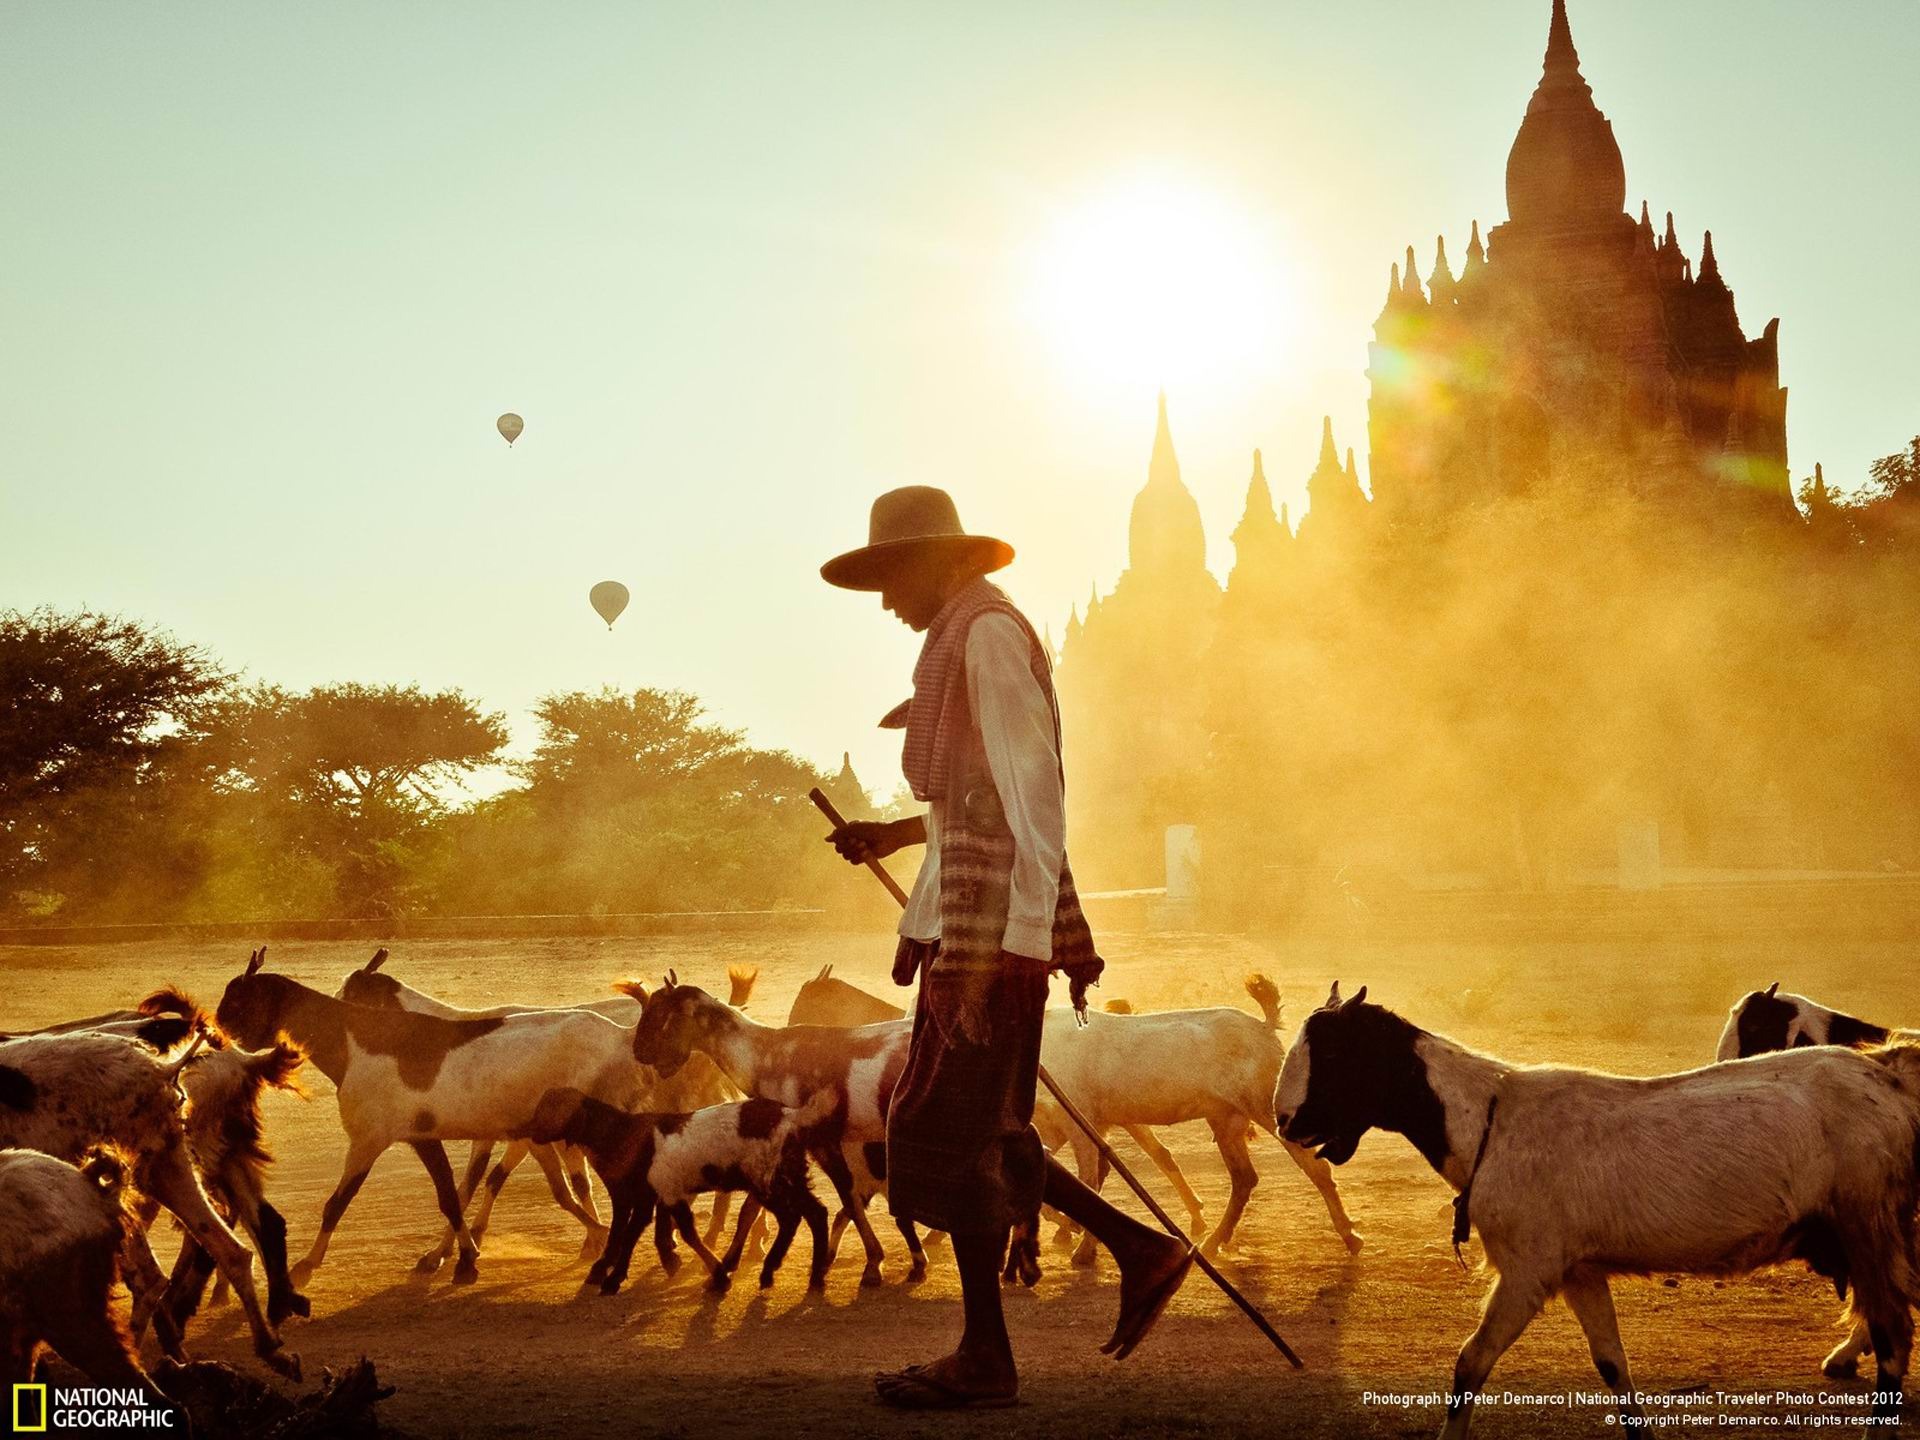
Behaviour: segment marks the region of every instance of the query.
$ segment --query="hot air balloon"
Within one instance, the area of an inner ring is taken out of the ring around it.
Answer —
[[[597,583],[590,591],[590,602],[594,610],[606,623],[609,631],[629,603],[629,590],[620,582],[608,580]]]
[[[508,412],[499,416],[495,427],[511,447],[524,429],[524,422],[517,413]]]

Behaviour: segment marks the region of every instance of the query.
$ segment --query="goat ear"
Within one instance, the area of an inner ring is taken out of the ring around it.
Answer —
[[[1321,1008],[1326,1009],[1338,1009],[1342,1003],[1340,993],[1338,980],[1334,980],[1332,984],[1328,998]]]
[[[663,978],[664,987],[670,989],[676,988],[677,984],[677,978],[674,970],[671,967]]]
[[[1765,992],[1766,998],[1771,998],[1775,997],[1780,982],[1776,980],[1769,986]]]
[[[389,952],[387,948],[381,946],[362,969],[367,973],[376,972],[386,961],[389,957]]]
[[[1343,1009],[1359,1005],[1365,1001],[1367,994],[1367,986],[1363,985],[1351,998],[1343,1002],[1341,1008]]]
[[[251,976],[257,973],[263,964],[265,955],[265,947],[263,946],[250,952],[249,960],[244,975]]]

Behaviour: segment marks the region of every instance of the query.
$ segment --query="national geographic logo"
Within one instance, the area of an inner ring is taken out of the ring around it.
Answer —
[[[175,1432],[177,1411],[150,1404],[147,1393],[134,1389],[67,1387],[52,1388],[43,1383],[12,1385],[11,1423],[14,1434],[31,1434],[100,1431],[119,1433],[150,1431]]]

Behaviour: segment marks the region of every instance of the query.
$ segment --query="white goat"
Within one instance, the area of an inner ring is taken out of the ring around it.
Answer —
[[[164,1064],[143,1046],[115,1036],[80,1032],[19,1038],[0,1045],[0,1145],[36,1149],[73,1163],[100,1144],[116,1146],[130,1157],[135,1188],[171,1212],[212,1259],[243,1305],[257,1354],[272,1368],[295,1379],[300,1373],[298,1357],[284,1350],[275,1326],[261,1308],[251,1277],[251,1254],[213,1210],[193,1164],[182,1113],[180,1069],[195,1052]],[[137,1228],[129,1234],[123,1257],[124,1275],[135,1299],[135,1331],[152,1315],[167,1353],[180,1359],[179,1338],[168,1314],[154,1309],[165,1286],[145,1236]]]
[[[133,1219],[125,1207],[127,1171],[118,1153],[104,1148],[87,1151],[76,1166],[33,1149],[0,1149],[0,1345],[0,1390],[31,1383],[41,1345],[49,1346],[95,1384],[138,1391],[148,1406],[165,1411],[177,1410],[139,1363],[121,1317],[114,1312],[112,1293]]]
[[[570,1085],[626,1108],[641,1098],[643,1078],[629,1051],[631,1032],[594,1013],[570,1010],[461,1021],[348,1004],[278,974],[262,973],[263,949],[252,954],[246,970],[227,985],[215,1017],[222,1028],[248,1045],[262,1046],[286,1036],[304,1048],[312,1063],[333,1081],[348,1148],[341,1181],[324,1207],[320,1229],[306,1258],[291,1274],[300,1284],[322,1263],[335,1227],[377,1158],[394,1143],[405,1143],[415,1150],[433,1180],[442,1213],[454,1228],[460,1253],[455,1284],[477,1281],[477,1249],[467,1228],[442,1140],[497,1139],[522,1133],[546,1090]]]
[[[1853,1290],[1852,1307],[1871,1326],[1881,1394],[1900,1391],[1912,1338],[1917,1141],[1920,1137],[1920,1047],[1894,1047],[1874,1057],[1831,1047],[1798,1050],[1643,1080],[1576,1069],[1513,1066],[1416,1027],[1358,994],[1342,1004],[1336,987],[1327,1005],[1306,1020],[1287,1057],[1274,1100],[1281,1131],[1337,1165],[1350,1159],[1369,1127],[1402,1133],[1458,1194],[1458,1219],[1478,1227],[1494,1282],[1476,1331],[1459,1352],[1442,1440],[1466,1435],[1476,1395],[1497,1360],[1554,1294],[1562,1296],[1580,1321],[1601,1379],[1615,1392],[1625,1430],[1641,1422],[1607,1284],[1612,1274],[1737,1274],[1795,1258]],[[1898,1403],[1876,1406],[1874,1435],[1898,1424]]]
[[[1274,1134],[1271,1098],[1287,1049],[1277,1034],[1279,998],[1268,978],[1255,974],[1246,980],[1247,991],[1263,1006],[1264,1020],[1227,1007],[1136,1013],[1089,1013],[1083,1026],[1068,1008],[1049,1009],[1044,1020],[1041,1062],[1101,1135],[1115,1126],[1135,1130],[1205,1119],[1229,1172],[1232,1188],[1227,1208],[1201,1247],[1208,1256],[1229,1245],[1258,1178],[1249,1150],[1250,1125]],[[1049,1150],[1070,1142],[1081,1181],[1098,1191],[1107,1170],[1093,1141],[1070,1120],[1048,1092],[1037,1097],[1034,1122]],[[1364,1245],[1346,1212],[1330,1166],[1303,1147],[1280,1138],[1287,1154],[1319,1190],[1334,1228],[1351,1254]],[[1096,1253],[1091,1236],[1083,1236],[1073,1260],[1091,1264]]]

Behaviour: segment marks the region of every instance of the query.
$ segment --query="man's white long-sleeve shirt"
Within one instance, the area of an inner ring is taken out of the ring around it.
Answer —
[[[976,620],[968,631],[965,655],[969,704],[1016,848],[1003,950],[1042,961],[1051,960],[1053,922],[1064,856],[1064,794],[1052,706],[1032,669],[1030,643],[1023,627],[1011,615],[990,612]],[[932,940],[941,936],[939,836],[945,801],[933,800],[927,818],[924,858],[898,932],[911,939]]]

